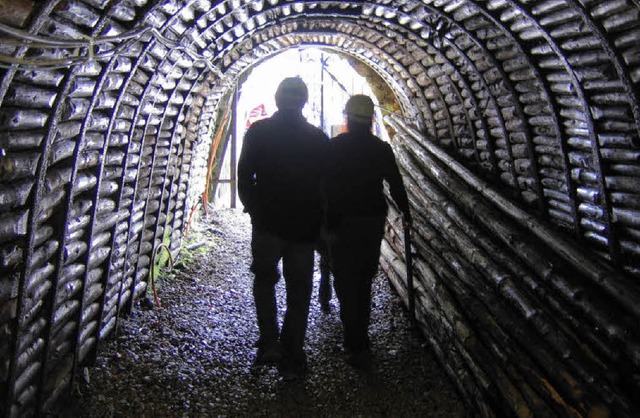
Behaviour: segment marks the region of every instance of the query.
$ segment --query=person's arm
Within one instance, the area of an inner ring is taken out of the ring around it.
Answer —
[[[238,179],[238,194],[241,201],[245,208],[245,212],[251,213],[251,209],[253,208],[256,170],[256,157],[255,130],[250,128],[245,135],[241,152],[239,159],[237,173]]]
[[[339,209],[340,192],[339,189],[341,184],[339,176],[342,171],[339,163],[340,152],[336,137],[330,139],[327,149],[327,162],[325,172],[325,192],[326,204],[325,225],[328,231],[334,231],[339,224],[341,215]]]
[[[331,146],[329,137],[324,132],[322,133],[321,150],[321,180],[320,184],[321,188],[322,215],[321,238],[324,242],[329,242],[333,240],[333,234],[329,228],[329,187],[331,159]]]
[[[412,221],[407,194],[395,158],[392,148],[389,144],[385,144],[385,160],[386,173],[385,177],[388,182],[391,196],[403,215],[403,223],[405,227],[410,226]]]

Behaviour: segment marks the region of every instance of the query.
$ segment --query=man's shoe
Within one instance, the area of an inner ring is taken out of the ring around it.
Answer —
[[[373,360],[371,352],[369,349],[353,353],[347,353],[346,361],[350,365],[355,368],[359,370],[366,371],[371,371],[373,364]]]
[[[306,361],[295,361],[289,358],[285,357],[279,364],[279,372],[282,377],[284,381],[292,381],[296,380],[303,379],[306,373]]]
[[[282,358],[282,353],[279,344],[274,344],[264,348],[259,348],[254,363],[256,365],[274,365],[278,363]]]
[[[331,307],[329,301],[326,301],[322,300],[321,303],[320,302],[322,312],[326,313],[330,313],[331,311]]]

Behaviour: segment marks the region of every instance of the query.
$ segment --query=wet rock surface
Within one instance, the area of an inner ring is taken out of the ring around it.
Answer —
[[[375,368],[367,374],[352,369],[345,361],[341,343],[341,327],[335,294],[331,302],[331,312],[323,313],[317,299],[319,275],[316,262],[314,291],[309,318],[306,348],[309,369],[304,381],[284,382],[274,366],[253,367],[257,329],[251,292],[252,276],[249,270],[250,256],[250,225],[248,216],[235,209],[215,211],[192,228],[188,241],[207,243],[178,261],[168,279],[159,282],[158,293],[162,307],[150,309],[136,306],[131,316],[121,318],[117,332],[103,345],[98,362],[82,371],[72,395],[59,415],[63,417],[133,417],[280,416],[324,416],[463,417],[467,415],[459,396],[421,334],[413,326],[402,303],[384,275],[380,274],[374,283],[371,334]],[[284,313],[284,287],[282,279],[278,285],[280,315]]]

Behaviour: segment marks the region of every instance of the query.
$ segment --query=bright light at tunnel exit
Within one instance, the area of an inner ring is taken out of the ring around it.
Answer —
[[[354,94],[365,94],[370,96],[376,105],[373,132],[383,140],[388,141],[388,135],[382,124],[382,115],[377,99],[365,77],[359,75],[347,60],[334,53],[314,47],[302,47],[285,51],[267,60],[253,68],[243,83],[239,85],[236,112],[236,138],[229,138],[236,141],[237,155],[233,164],[237,166],[237,161],[246,129],[255,121],[271,116],[277,109],[274,97],[278,84],[286,77],[300,76],[309,88],[309,99],[303,110],[303,114],[310,123],[321,128],[330,138],[345,130],[343,111],[347,99]],[[231,146],[227,146],[213,202],[214,208],[228,208],[231,204],[231,169],[232,159],[230,150]],[[240,200],[235,198],[237,207],[243,208]]]

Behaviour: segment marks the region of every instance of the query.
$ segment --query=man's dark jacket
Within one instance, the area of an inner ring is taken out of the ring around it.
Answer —
[[[238,187],[240,199],[251,216],[253,227],[273,233],[285,239],[301,242],[312,242],[317,239],[323,218],[323,196],[322,192],[328,143],[328,137],[319,129],[308,123],[300,113],[279,111],[271,117],[254,123],[246,133],[238,166]]]
[[[330,155],[327,170],[327,188],[329,204],[328,211],[328,227],[332,228],[337,226],[343,218],[355,217],[386,216],[388,208],[383,190],[383,180],[388,182],[391,196],[406,219],[410,219],[408,199],[395,159],[391,146],[368,131],[364,131],[356,133],[343,133],[330,140]]]

